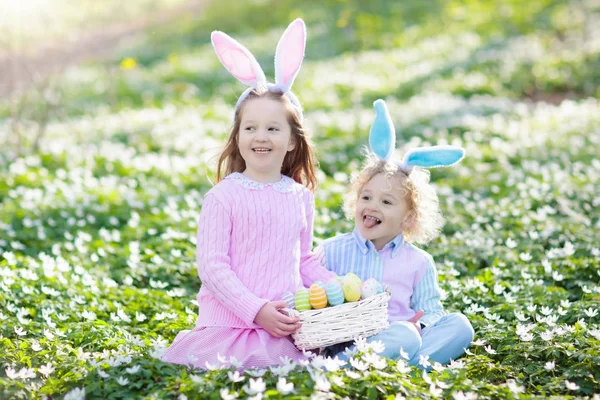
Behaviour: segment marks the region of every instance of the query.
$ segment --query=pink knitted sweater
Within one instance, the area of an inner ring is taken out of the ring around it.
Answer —
[[[326,270],[311,252],[313,235],[314,197],[308,189],[284,175],[279,182],[268,184],[256,182],[239,173],[233,173],[211,189],[205,196],[199,223],[197,242],[197,256],[198,272],[203,285],[198,293],[199,313],[197,326],[222,326],[238,328],[259,328],[253,321],[257,313],[266,302],[280,300],[283,293],[287,291],[294,293],[301,286],[309,286],[316,280],[325,282],[336,275]]]

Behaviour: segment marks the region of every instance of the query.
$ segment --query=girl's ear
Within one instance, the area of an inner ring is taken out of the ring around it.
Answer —
[[[291,135],[287,150],[288,152],[293,151],[296,147],[296,139],[294,135]]]
[[[241,44],[223,32],[217,31],[213,31],[211,35],[212,44],[219,59],[225,68],[236,78],[244,84],[251,87],[256,87],[262,85],[266,85],[266,78],[262,69],[255,58],[249,50]]]
[[[275,82],[278,88],[284,93],[288,92],[293,84],[295,78],[299,71],[305,54],[306,38],[306,28],[302,19],[298,18],[291,23],[287,28],[280,39],[276,49],[275,62]]]

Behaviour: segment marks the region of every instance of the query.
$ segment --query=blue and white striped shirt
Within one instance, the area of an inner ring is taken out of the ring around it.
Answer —
[[[438,285],[437,272],[433,258],[426,252],[404,241],[402,233],[398,235],[378,252],[372,242],[364,238],[356,227],[353,232],[337,236],[326,240],[314,250],[323,265],[338,275],[344,275],[349,272],[356,274],[363,281],[370,278],[374,278],[391,289],[392,296],[388,307],[389,321],[407,320],[414,316],[417,311],[422,310],[426,313],[419,321],[426,326],[434,323],[445,314],[440,300],[441,296],[440,290]]]

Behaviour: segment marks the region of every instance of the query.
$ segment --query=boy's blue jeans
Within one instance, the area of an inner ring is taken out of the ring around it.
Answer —
[[[474,337],[474,331],[469,321],[462,313],[452,313],[443,316],[433,324],[424,328],[420,335],[417,329],[412,323],[404,321],[392,322],[388,328],[378,334],[368,338],[366,342],[381,341],[385,344],[385,350],[379,354],[395,360],[399,360],[401,350],[408,354],[409,365],[418,365],[421,356],[429,356],[430,363],[436,361],[442,364],[447,364],[450,360],[454,360],[463,354],[466,348],[468,348]],[[333,345],[326,350],[326,355],[337,356],[347,362],[348,358],[343,352],[348,344]],[[350,349],[354,349],[354,345],[350,345]]]

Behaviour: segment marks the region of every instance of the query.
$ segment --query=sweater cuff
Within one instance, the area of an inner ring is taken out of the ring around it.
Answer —
[[[238,310],[232,310],[239,315],[241,319],[249,325],[247,326],[253,326],[256,316],[263,306],[269,302],[269,300],[260,298],[251,294],[240,299],[239,304]]]

